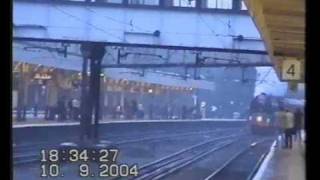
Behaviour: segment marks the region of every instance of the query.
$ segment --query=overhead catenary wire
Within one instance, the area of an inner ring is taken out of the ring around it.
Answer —
[[[136,25],[134,25],[130,22],[131,23],[124,22],[113,18],[105,15],[100,15],[103,17],[117,23],[131,26],[136,27],[134,28],[139,29],[144,31],[148,31],[147,32],[149,31]],[[203,22],[208,28],[212,32],[216,35],[214,36],[220,36],[205,22],[201,16],[199,16],[200,18]],[[98,14],[99,14],[99,13],[87,7],[84,8],[91,12]],[[219,40],[225,48],[224,41],[223,43],[221,39],[219,39]]]
[[[131,22],[127,22],[121,21],[106,15],[102,15],[100,14],[96,11],[90,8],[86,7],[84,8],[88,10],[91,12],[96,13],[94,14],[99,14],[100,16],[110,20],[117,23],[130,26],[147,33],[152,33],[153,31],[148,30],[137,25],[132,24]],[[203,34],[203,35],[195,33],[189,33],[173,32],[162,32],[160,33],[169,34],[186,35],[192,35],[207,36],[211,36],[211,34]],[[231,35],[228,35],[216,34],[214,31],[215,36],[229,37]],[[212,32],[212,29],[211,30]]]
[[[55,8],[61,12],[79,21],[83,22],[96,29],[114,37],[115,37],[120,40],[123,41],[123,39],[107,31],[102,28],[98,27],[98,26],[88,22],[84,21],[80,18],[70,13],[69,13],[62,9],[58,7],[53,5],[54,7]],[[109,16],[104,15],[100,15],[103,17],[117,23],[126,25],[130,26],[147,33],[152,33],[153,31],[148,30],[139,26],[135,25],[130,22],[126,22],[118,20]],[[210,30],[215,36],[228,37],[234,36],[235,35],[230,35],[220,34],[216,33],[205,21],[200,15],[200,18],[203,22]],[[210,36],[210,34],[204,34],[190,33],[172,32],[160,32],[163,33],[169,34],[186,35],[191,35],[206,36]],[[99,14],[98,12],[90,8],[86,7],[84,8],[94,13]],[[225,22],[223,22],[220,18],[214,17],[218,20],[223,24],[227,26],[229,25]]]
[[[106,15],[99,15],[101,16],[112,21],[117,23],[131,26],[135,28],[149,33],[152,32],[152,31],[142,28],[139,26],[135,25],[130,22],[127,22],[121,21]],[[217,34],[205,21],[204,23],[214,34],[216,36],[229,37],[230,35]],[[92,12],[96,14],[100,14],[98,12],[90,8],[86,7],[84,8]],[[223,21],[220,18],[214,17],[218,20],[224,25],[228,26],[228,23],[227,23]],[[190,34],[196,34],[194,33],[183,33],[173,32],[173,34]],[[185,1],[186,3],[190,3],[186,0],[182,0]],[[201,18],[203,22],[204,20],[200,15],[200,19]],[[169,32],[162,32],[165,33],[171,33]]]
[[[54,8],[66,15],[73,18],[90,26],[97,30],[98,30],[115,38],[120,39],[118,40],[123,41],[123,38],[121,38],[105,30],[104,29],[97,26],[89,22],[85,21],[78,17],[68,12],[67,12],[61,8],[57,7],[58,6],[53,5]]]
[[[235,34],[235,32],[233,28],[230,23],[230,15],[227,17],[229,18],[228,22],[225,22],[220,18],[216,16],[212,16],[214,17],[214,20],[216,20],[220,22],[222,24],[228,27],[228,29],[229,29],[234,32],[232,33]],[[236,36],[231,34],[226,35],[220,34],[215,33],[215,31],[213,31],[216,37],[217,36],[221,36],[225,37]],[[214,10],[215,9],[219,9],[218,6],[218,0],[217,0],[215,6]],[[200,16],[200,17],[202,20],[203,21],[205,20]],[[205,23],[207,24],[206,21]],[[210,29],[212,30],[211,27]],[[187,0],[183,0],[185,1]]]
[[[116,38],[122,41],[123,39],[111,33],[100,27],[89,22],[85,21],[78,17],[58,7],[54,6],[57,9],[61,12],[68,15],[69,16],[78,20],[79,21],[83,22],[96,29]],[[226,35],[217,34],[214,29],[211,28],[204,19],[200,16],[200,18],[203,22],[210,30],[215,36],[228,36]],[[117,22],[122,24],[131,25],[126,22],[120,21],[111,17],[105,16],[103,14],[103,17],[107,18],[115,22]],[[85,8],[93,12],[97,13],[97,12],[89,8]],[[142,29],[141,27],[134,25],[132,25],[138,29]],[[180,33],[176,32],[176,34],[190,34],[188,33]],[[220,41],[222,40],[220,39],[219,39]]]
[[[202,17],[200,14],[199,17],[201,21],[210,31],[211,32],[212,32],[214,36],[218,37],[219,40],[222,44],[225,49],[226,47],[224,43],[219,37],[230,37],[230,35],[225,35],[216,33],[216,31],[212,28],[211,27]]]
[[[90,8],[86,7],[84,8],[87,9],[87,10],[96,14],[99,14],[100,16],[110,20],[117,23],[127,25],[132,27],[136,27],[134,28],[141,30],[145,32],[152,32],[150,31],[145,29],[140,27],[140,26],[135,25],[129,22],[127,22],[121,21],[106,15],[101,15],[96,11]]]
[[[264,82],[266,82],[266,80],[265,80],[271,72],[273,68],[270,68],[269,70],[262,79],[261,79],[257,85],[259,85],[263,83]]]

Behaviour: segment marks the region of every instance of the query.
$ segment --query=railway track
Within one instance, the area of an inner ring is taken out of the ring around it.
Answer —
[[[216,138],[194,145],[170,155],[145,165],[139,168],[139,176],[131,178],[131,180],[138,180],[161,179],[170,174],[204,157],[209,154],[227,147],[238,140],[240,134],[235,134]],[[116,180],[122,179],[121,176],[113,179],[118,179]]]
[[[222,132],[227,130],[213,130],[211,131],[204,131],[198,132],[184,133],[173,135],[166,135],[158,137],[150,137],[137,139],[127,140],[116,142],[112,144],[114,145],[118,145],[134,143],[140,142],[153,141],[153,142],[156,141],[166,139],[179,137],[183,137],[197,135],[204,135],[213,133],[217,133]],[[234,131],[234,129],[230,130],[233,131]]]
[[[268,138],[252,143],[251,144],[235,154],[217,169],[213,171],[210,175],[205,178],[204,180],[231,180],[235,179],[242,180],[240,179],[247,180],[251,180],[257,170],[264,159],[269,149],[270,148],[265,148],[272,144],[271,143],[272,139]],[[243,168],[241,169],[243,170],[239,170],[239,167]],[[238,168],[237,170],[235,169]]]
[[[127,143],[154,140],[165,138],[175,137],[192,135],[199,134],[206,134],[211,132],[215,132],[222,131],[218,129],[218,130],[205,131],[197,132],[181,133],[170,135],[164,132],[148,133],[142,133],[131,136],[131,138],[127,139],[128,135],[120,135],[114,136],[106,135],[101,137],[101,139],[111,139],[113,140],[109,143],[116,144],[127,144]],[[18,153],[22,151],[23,152],[27,151],[28,150],[32,150],[38,148],[49,147],[51,146],[49,145],[62,143],[61,141],[58,141],[54,142],[41,142],[18,145],[13,146],[13,151]],[[69,141],[72,141],[76,142],[78,138],[79,137],[74,137],[69,139]],[[234,129],[230,129],[228,130],[232,130]],[[127,140],[122,140],[125,139]],[[67,141],[68,141],[68,140],[64,140]]]
[[[39,149],[47,149],[51,148],[51,149],[60,147],[57,145],[53,145],[49,143],[35,143],[35,144],[16,146],[13,150],[14,154],[13,161],[14,165],[20,165],[29,163],[36,162],[39,160]],[[156,137],[147,137],[141,138],[141,135],[140,137],[130,138],[129,140],[115,141],[113,144],[112,142],[108,145],[112,145],[114,146],[118,145],[122,145],[134,143],[138,143],[150,141],[151,142],[160,141],[172,138],[177,138],[189,136],[199,135],[203,135],[217,133],[226,131],[225,129],[223,130],[219,129],[217,130],[207,131],[183,133],[175,134],[171,135],[155,136],[154,134],[152,135]],[[235,130],[230,128],[228,131],[233,131]],[[119,140],[120,139],[122,138],[118,136]],[[58,144],[60,143],[55,143]]]
[[[224,149],[239,142],[239,140],[244,138],[245,134],[239,134],[217,138],[201,143],[197,144],[165,157],[145,165],[139,168],[139,175],[136,177],[131,177],[130,180],[154,180],[171,179],[171,175],[174,175],[181,170],[186,170],[187,165],[192,171],[194,164],[207,160],[206,157],[211,155]],[[232,153],[229,152],[224,159],[226,159],[222,165],[217,164],[218,166],[212,172],[208,172],[209,175],[196,179],[213,180],[232,180],[236,179],[251,180],[255,173],[266,156],[270,143],[274,139],[269,137],[261,139],[261,137],[254,137],[254,141],[251,136],[251,143],[245,142],[249,145],[239,149],[240,146],[237,145],[238,149],[234,149]],[[232,165],[236,167],[243,167],[247,168],[241,172],[234,171]],[[116,180],[129,179],[123,177],[116,177],[111,180]],[[251,161],[250,166],[244,166],[247,161]],[[252,158],[252,152],[256,153],[255,157]],[[179,178],[172,178],[175,179],[186,179],[181,177]],[[195,179],[194,177],[190,179]]]

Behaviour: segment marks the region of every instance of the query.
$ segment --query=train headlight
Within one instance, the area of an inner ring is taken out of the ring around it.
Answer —
[[[258,122],[262,122],[263,119],[262,116],[257,116],[256,121]]]

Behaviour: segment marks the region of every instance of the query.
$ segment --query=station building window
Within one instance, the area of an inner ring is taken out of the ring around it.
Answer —
[[[105,3],[118,4],[122,4],[123,2],[123,0],[92,0],[92,2],[101,2]]]
[[[196,0],[173,0],[173,6],[176,7],[195,7],[196,5]]]
[[[162,0],[162,5],[165,7],[188,7],[195,8],[196,6],[196,1],[198,0]]]
[[[231,0],[203,0],[202,3],[203,8],[221,9],[232,9],[232,5],[233,1]]]
[[[121,0],[105,0],[103,1],[109,3],[120,4],[124,2]]]
[[[159,4],[159,0],[129,0],[128,2],[129,4],[140,5],[147,5],[158,6]]]

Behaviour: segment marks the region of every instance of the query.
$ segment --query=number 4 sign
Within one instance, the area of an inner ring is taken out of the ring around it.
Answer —
[[[297,81],[301,80],[301,61],[293,59],[287,59],[282,61],[282,71],[281,69],[282,76],[282,80],[290,80]]]

